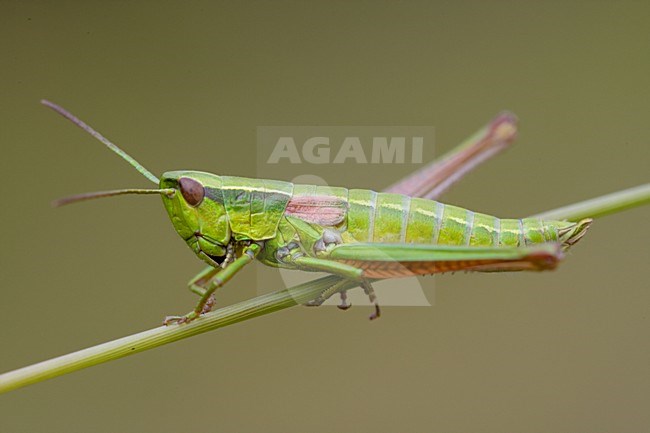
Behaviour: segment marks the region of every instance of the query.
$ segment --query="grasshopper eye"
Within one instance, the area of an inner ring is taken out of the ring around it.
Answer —
[[[202,201],[205,194],[205,190],[203,186],[197,181],[193,179],[185,177],[179,178],[179,185],[181,193],[185,200],[190,206],[195,207],[199,205]]]

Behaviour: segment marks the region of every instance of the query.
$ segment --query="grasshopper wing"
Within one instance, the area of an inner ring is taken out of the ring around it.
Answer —
[[[334,196],[298,196],[292,198],[286,206],[285,215],[296,217],[304,221],[324,226],[334,226],[342,222],[346,215],[348,205],[346,201]]]

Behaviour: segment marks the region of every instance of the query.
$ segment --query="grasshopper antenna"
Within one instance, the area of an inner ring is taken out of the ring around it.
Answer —
[[[62,107],[50,101],[43,99],[40,103],[52,109],[94,137],[115,153],[117,154],[125,160],[139,172],[154,183],[159,184],[159,179],[148,170],[120,148],[91,127]],[[79,200],[89,199],[94,197],[88,197]],[[110,195],[102,195],[102,197],[108,196]],[[67,203],[59,203],[59,205],[65,204]],[[110,194],[114,196],[118,194]],[[66,200],[65,198],[60,201]],[[72,200],[74,197],[70,197]]]
[[[93,199],[122,195],[133,194],[163,194],[171,197],[175,194],[175,190],[170,188],[163,189],[126,189],[103,191],[84,193],[66,197],[55,200],[51,203],[53,207],[58,207],[70,204]]]

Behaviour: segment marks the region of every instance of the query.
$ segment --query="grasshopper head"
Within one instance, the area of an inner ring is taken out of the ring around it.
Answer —
[[[197,255],[212,266],[219,266],[227,256],[227,246],[230,241],[231,232],[223,202],[220,177],[212,174],[194,171],[177,171],[165,173],[161,180],[119,147],[95,130],[59,105],[43,99],[42,104],[52,109],[94,137],[132,166],[146,178],[152,182],[160,185],[160,189],[150,189],[132,188],[79,194],[54,201],[52,205],[59,206],[97,198],[129,194],[160,194],[171,219],[175,229]]]
[[[231,233],[220,189],[221,185],[221,178],[213,174],[195,171],[175,171],[164,173],[160,181],[160,188],[174,190],[174,194],[161,194],[163,202],[176,231],[199,257],[211,265],[220,264],[226,256],[226,249],[231,237]]]

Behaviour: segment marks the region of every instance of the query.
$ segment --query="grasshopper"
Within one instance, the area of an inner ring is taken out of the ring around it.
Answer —
[[[165,325],[187,323],[212,310],[215,303],[214,293],[254,259],[272,267],[334,274],[341,278],[307,305],[318,306],[336,292],[341,296],[340,309],[347,309],[346,290],[352,280],[365,291],[374,307],[370,320],[380,317],[380,309],[371,282],[381,279],[423,275],[464,270],[483,272],[531,270],[538,271],[554,269],[563,257],[563,253],[583,237],[591,223],[591,219],[570,222],[534,218],[504,219],[427,199],[395,193],[379,193],[370,190],[295,184],[282,181],[217,175],[199,171],[185,170],[165,172],[159,179],[125,152],[87,124],[56,104],[43,100],[42,102],[92,135],[125,160],[149,180],[158,185],[156,189],[124,189],[80,194],[58,200],[53,204],[61,205],[97,198],[128,194],[159,194],[176,231],[189,247],[208,266],[188,283],[189,289],[201,298],[194,309],[185,315],[165,317]]]

